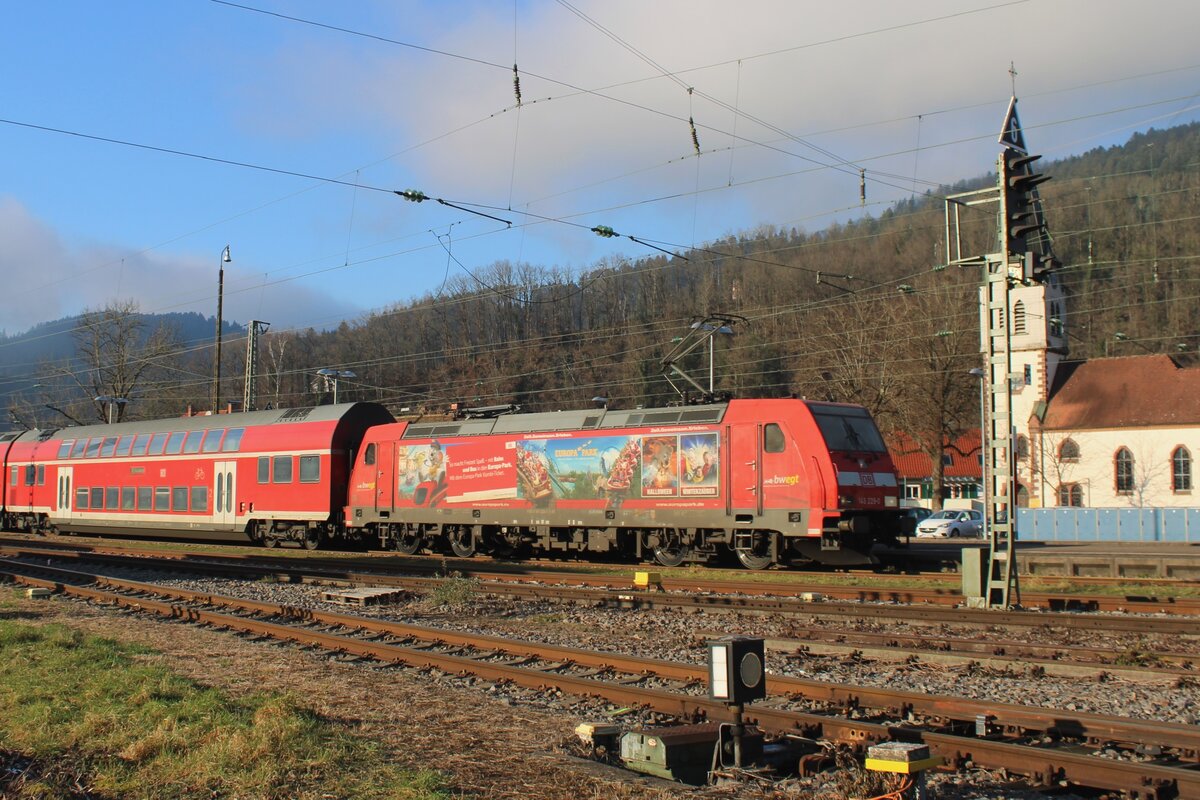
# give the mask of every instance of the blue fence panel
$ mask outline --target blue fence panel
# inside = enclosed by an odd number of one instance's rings
[[[1200,510],[1194,509],[1160,509],[1160,523],[1162,534],[1162,541],[1171,542],[1192,542],[1200,538],[1200,529],[1197,529],[1195,535],[1191,534],[1191,523],[1200,524]]]
[[[1018,509],[1017,526],[1019,539],[1029,541],[1068,542],[1171,542],[1200,543],[1200,508],[1041,508],[1043,509]]]

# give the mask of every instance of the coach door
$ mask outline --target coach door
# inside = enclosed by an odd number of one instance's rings
[[[59,467],[56,500],[56,517],[60,520],[69,521],[72,517],[73,487],[73,467]]]
[[[233,526],[236,521],[235,505],[236,479],[236,461],[225,461],[214,463],[213,512],[213,519],[215,524],[222,526]]]

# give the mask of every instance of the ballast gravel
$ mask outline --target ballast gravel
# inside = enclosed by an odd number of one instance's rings
[[[303,608],[331,610],[406,623],[697,664],[707,661],[707,642],[701,630],[786,639],[789,625],[834,625],[826,621],[685,610],[625,610],[497,598],[469,588],[455,609],[438,605],[429,597],[414,595],[395,605],[347,608],[321,599],[329,587],[182,576],[141,569],[104,568],[105,574],[177,588]],[[1042,675],[1036,670],[996,670],[966,663],[953,666],[912,661],[871,660],[860,655],[768,654],[768,672],[840,683],[887,687],[987,701],[1196,724],[1200,719],[1200,679],[1134,681],[1109,677],[1102,683]],[[570,732],[576,722],[615,719],[626,727],[657,722],[654,714],[614,708],[598,701],[497,685],[471,678],[421,675],[440,692],[472,692],[516,717],[537,716],[539,751],[551,751],[563,758],[584,754]],[[588,781],[564,795],[560,777],[541,787],[531,778],[522,793],[500,793],[476,783],[465,791],[491,797],[665,797],[688,796],[745,797],[862,797],[840,771],[763,786],[753,782],[706,788],[671,787],[624,772],[596,777],[580,762]],[[980,770],[930,775],[931,796],[945,800],[1033,799],[1047,797],[1001,775]],[[367,676],[353,681],[354,685],[382,674],[415,675],[416,669],[347,664],[285,646],[240,643],[238,647],[289,653],[288,661],[300,658]],[[1004,630],[1003,638],[1048,644],[1100,644],[1095,633],[1037,628]],[[1194,642],[1157,642],[1154,637],[1105,635],[1104,647],[1184,650]],[[909,624],[886,627],[864,623],[858,629],[899,630],[933,637],[973,635],[949,626]],[[137,627],[175,627],[172,623],[144,620]],[[464,782],[496,780],[494,776],[463,778]],[[455,761],[454,775],[471,773]],[[552,758],[552,771],[565,768]],[[580,790],[595,783],[594,794]],[[230,635],[205,631],[205,637]]]

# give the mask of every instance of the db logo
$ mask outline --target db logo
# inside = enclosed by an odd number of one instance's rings
[[[860,481],[862,486],[875,486],[874,474],[869,472],[860,472]]]

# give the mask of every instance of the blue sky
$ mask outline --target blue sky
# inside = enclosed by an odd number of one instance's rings
[[[226,275],[225,318],[269,320],[274,327],[329,327],[391,304],[440,291],[499,260],[575,270],[655,252],[627,239],[600,239],[586,229],[601,224],[669,248],[703,243],[764,224],[815,230],[860,214],[857,167],[867,169],[869,212],[877,214],[899,198],[991,169],[1015,62],[1021,117],[1032,149],[1054,159],[1125,140],[1133,131],[1193,121],[1200,105],[1200,58],[1194,47],[1200,4],[1166,1],[1137,4],[1083,0],[849,2],[527,2],[505,3],[246,0],[254,8],[419,46],[422,50],[205,0],[5,3],[0,80],[0,271],[5,283],[0,328],[10,333],[116,299],[135,299],[144,311],[215,311],[217,261],[226,243],[234,256]],[[343,181],[350,186],[99,142],[13,124],[54,128]],[[389,192],[412,187],[451,201],[490,207],[512,227],[435,203],[412,204]],[[520,67],[523,105],[515,109],[511,64]],[[702,155],[695,157],[687,117],[694,117]]]

